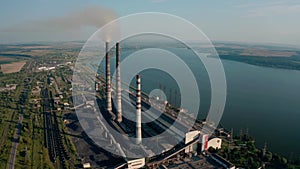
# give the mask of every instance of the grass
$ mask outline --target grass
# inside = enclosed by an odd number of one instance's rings
[[[33,126],[34,126],[32,130],[33,130],[32,141],[32,153],[31,157],[33,162],[31,165],[31,168],[37,169],[38,168],[54,168],[53,165],[49,159],[48,152],[48,151],[44,146],[44,137],[43,128],[43,120],[41,116],[41,112],[36,115],[36,118],[34,117],[32,121]],[[38,118],[37,122],[35,121],[36,119],[37,118]]]
[[[42,116],[41,109],[33,108],[32,104],[31,107],[25,114],[29,117],[28,118],[24,118],[24,124],[28,124],[29,128],[26,130],[22,132],[27,134],[22,136],[26,138],[26,144],[21,144],[23,145],[18,147],[20,147],[19,151],[26,149],[26,145],[30,145],[27,148],[28,152],[27,153],[27,157],[21,156],[18,157],[21,159],[18,164],[24,165],[25,162],[25,166],[35,169],[42,168],[40,169],[49,168],[54,168],[54,167],[51,161],[50,161],[47,148],[44,147],[44,143],[43,120]],[[29,96],[30,99],[36,96]]]
[[[7,163],[9,159],[10,152],[12,145],[12,140],[11,140],[13,137],[15,128],[15,124],[10,124],[8,128],[7,134],[0,151],[0,168],[6,168]],[[13,111],[9,110],[7,110],[7,114],[9,114],[11,115],[11,119],[14,119],[16,115],[13,116]],[[12,123],[10,122],[6,122],[6,124],[8,123]],[[9,118],[6,119],[9,120]]]
[[[28,101],[34,98],[38,98],[38,96],[31,95],[30,89],[27,99],[27,103],[25,103],[23,124],[16,156],[15,167],[17,168],[48,169],[46,168],[53,169],[58,165],[52,163],[49,157],[48,150],[44,145],[43,116],[41,108],[38,109],[33,107]],[[0,76],[0,86],[5,86],[5,84],[10,84],[14,83],[18,84],[16,91],[11,91],[9,97],[0,93],[0,120],[0,134],[3,135],[3,132],[6,125],[10,123],[8,130],[7,136],[0,152],[0,168],[6,168],[10,153],[12,144],[11,138],[13,138],[14,133],[16,130],[16,123],[11,123],[11,121],[17,122],[19,117],[18,101],[20,97],[21,93],[24,89],[24,83],[23,81],[26,77],[25,71],[21,70],[19,73],[15,73],[3,75]],[[71,160],[66,162],[68,167],[73,168],[76,161],[76,149],[69,135],[63,135],[63,143],[71,158]],[[46,72],[42,72],[36,73],[30,72],[29,76],[33,79],[31,83],[31,88],[35,86],[37,80],[42,81],[46,79]],[[59,126],[60,130],[63,132],[67,130],[61,118],[58,118]],[[61,73],[57,79],[59,86],[63,87],[67,84],[60,78],[64,75]],[[52,85],[50,88],[54,96],[56,92]],[[62,116],[64,112],[58,112],[57,115]],[[6,107],[8,102],[10,108]],[[5,98],[9,98],[9,100],[3,99]],[[55,74],[56,78],[59,75]],[[12,117],[13,112],[17,112],[13,115]]]
[[[8,124],[7,133],[7,134],[5,138],[3,138],[4,140],[3,144],[0,151],[0,168],[6,168],[10,153],[12,144],[12,138],[13,138],[16,126],[16,123],[15,123],[18,119],[18,115],[17,104],[16,102],[19,98],[21,92],[23,88],[18,81],[19,85],[15,91],[10,91],[6,96],[4,93],[0,93],[1,95],[0,106],[1,104],[0,113],[0,114],[2,121],[0,124],[1,130],[1,136],[3,136],[4,129],[5,129]],[[0,78],[2,83],[6,83],[7,84],[11,82],[10,78],[15,79],[17,75],[18,76],[21,77],[25,77],[21,74],[18,75],[14,74],[16,75],[11,75],[7,77],[2,77]]]
[[[16,156],[15,167],[18,168],[43,168],[41,169],[48,168],[54,168],[52,164],[49,159],[47,149],[43,145],[44,140],[43,133],[43,122],[42,115],[39,110],[33,108],[28,102],[32,97],[29,92],[26,105],[24,109],[24,115],[22,129],[20,137]],[[11,83],[13,79],[18,79],[18,86],[16,91],[12,95],[15,100],[18,101],[22,90],[24,90],[24,83],[22,79],[27,78],[23,75],[17,74],[11,74],[0,78],[7,79],[6,83]],[[6,139],[3,150],[1,150],[0,159],[1,160],[0,164],[0,168],[6,168],[7,162],[9,160],[9,156],[12,144],[12,142],[10,139]],[[9,133],[7,138],[12,138],[15,131],[15,123],[9,127]],[[14,117],[13,116],[13,121],[18,121],[19,113],[16,113]],[[13,103],[12,107],[17,107],[17,103]]]

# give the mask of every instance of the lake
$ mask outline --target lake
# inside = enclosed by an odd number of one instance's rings
[[[234,61],[222,60],[227,80],[227,98],[225,110],[222,118],[221,123],[225,128],[229,129],[233,128],[235,135],[239,135],[241,128],[244,134],[248,130],[250,135],[254,137],[259,148],[263,147],[264,143],[267,143],[267,149],[274,153],[284,154],[287,158],[300,156],[300,133],[300,71],[279,69],[256,66]],[[182,57],[192,70],[198,83],[201,96],[200,113],[199,118],[205,117],[210,104],[210,85],[207,74],[202,64],[196,61],[192,56],[192,52],[186,49],[171,48],[170,50]],[[173,79],[166,73],[156,70],[147,70],[142,72],[142,90],[148,93],[154,89],[161,88],[165,91],[168,98],[172,103],[179,104],[180,96],[175,97],[175,91],[179,93],[178,87]],[[134,51],[127,49],[122,51],[122,60]],[[112,73],[114,70],[115,62],[115,58],[112,56]],[[135,85],[135,81],[133,79],[130,84]],[[124,67],[121,71],[126,71]],[[193,98],[190,98],[192,103]]]

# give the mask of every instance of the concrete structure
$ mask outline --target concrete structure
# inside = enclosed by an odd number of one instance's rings
[[[214,139],[210,139],[208,142],[208,148],[213,147],[211,148],[217,149],[221,149],[222,139],[218,138],[212,138]]]
[[[216,162],[222,166],[226,169],[235,169],[236,167],[231,163],[222,157],[216,154],[211,154],[210,157]]]
[[[208,141],[209,135],[208,134],[203,134],[205,135],[202,135],[201,141],[202,139],[201,143],[202,143],[201,151],[205,151],[208,150]]]
[[[221,168],[216,166],[210,162],[212,160],[209,160],[204,156],[201,154],[199,155],[193,156],[193,158],[185,158],[182,160],[172,160],[165,163],[165,166],[162,166],[161,164],[160,168],[173,169],[190,169],[188,168],[197,169],[216,169]]]
[[[65,102],[64,105],[64,109],[66,110],[70,108],[70,107],[69,103]]]
[[[118,43],[116,43],[116,84],[117,100],[117,120],[119,123],[122,122],[122,112],[121,95],[121,86],[120,69],[120,44]]]
[[[91,168],[91,167],[90,163],[84,163],[83,166],[83,168]]]
[[[38,69],[39,71],[46,70],[46,71],[49,70],[54,70],[56,68],[54,67],[39,67]]]
[[[106,128],[105,124],[104,124],[99,116],[97,116],[97,119],[100,125],[101,129],[103,129],[104,137],[109,140],[110,145],[107,146],[113,146],[115,150],[116,148],[118,152],[119,150],[120,155],[123,155],[121,156],[126,157],[125,153],[122,148],[121,146],[116,140],[112,134],[110,134],[110,131]]]
[[[110,43],[106,42],[106,55],[105,53],[106,59],[106,94],[107,108],[106,106],[107,110],[107,111],[111,112],[112,111],[111,96],[111,89],[110,72],[110,51],[109,44]]]
[[[6,86],[1,88],[0,87],[0,92],[5,91],[15,90],[17,86],[17,84],[6,84]],[[39,89],[39,91],[40,91],[40,90]]]
[[[143,167],[145,164],[145,158],[143,158],[139,159],[131,160],[127,161],[127,168],[130,169],[137,169]]]
[[[96,80],[95,85],[95,91],[98,92],[99,90],[99,84]]]
[[[136,78],[136,83],[137,87],[136,92],[136,144],[141,144],[142,140],[141,123],[141,80],[140,75],[137,75]]]
[[[195,131],[191,131],[187,133],[186,132],[185,139],[185,144],[187,144],[196,139],[199,138],[200,131],[196,130]],[[193,144],[185,148],[185,153],[196,152],[198,147],[198,144]]]
[[[221,147],[222,141],[223,140],[219,138],[215,138],[209,139],[209,135],[205,134],[206,135],[202,135],[202,144],[201,151],[205,151],[209,149],[211,147],[215,149],[220,149]]]

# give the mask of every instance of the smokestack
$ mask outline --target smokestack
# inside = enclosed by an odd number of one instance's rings
[[[136,144],[141,144],[142,140],[141,123],[141,79],[139,73],[136,77],[136,82],[137,86],[136,93]]]
[[[109,44],[110,43],[106,42],[106,91],[107,107],[107,111],[111,112],[112,111],[111,96],[111,88],[110,73],[110,55]]]
[[[119,42],[117,43],[116,44],[116,77],[117,81],[116,85],[117,93],[117,120],[120,124],[122,121],[122,113],[121,96],[121,86],[120,69],[120,46]]]

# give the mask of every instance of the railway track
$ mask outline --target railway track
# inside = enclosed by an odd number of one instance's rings
[[[50,90],[50,93],[46,87],[42,92],[43,98],[43,102],[44,122],[44,134],[45,146],[48,150],[49,155],[50,159],[53,163],[56,163],[58,158],[59,169],[60,168],[67,168],[66,164],[66,160],[70,160],[70,156],[69,156],[63,143],[62,135],[61,134],[59,128],[56,112],[52,111],[51,108],[53,105],[52,94]]]

